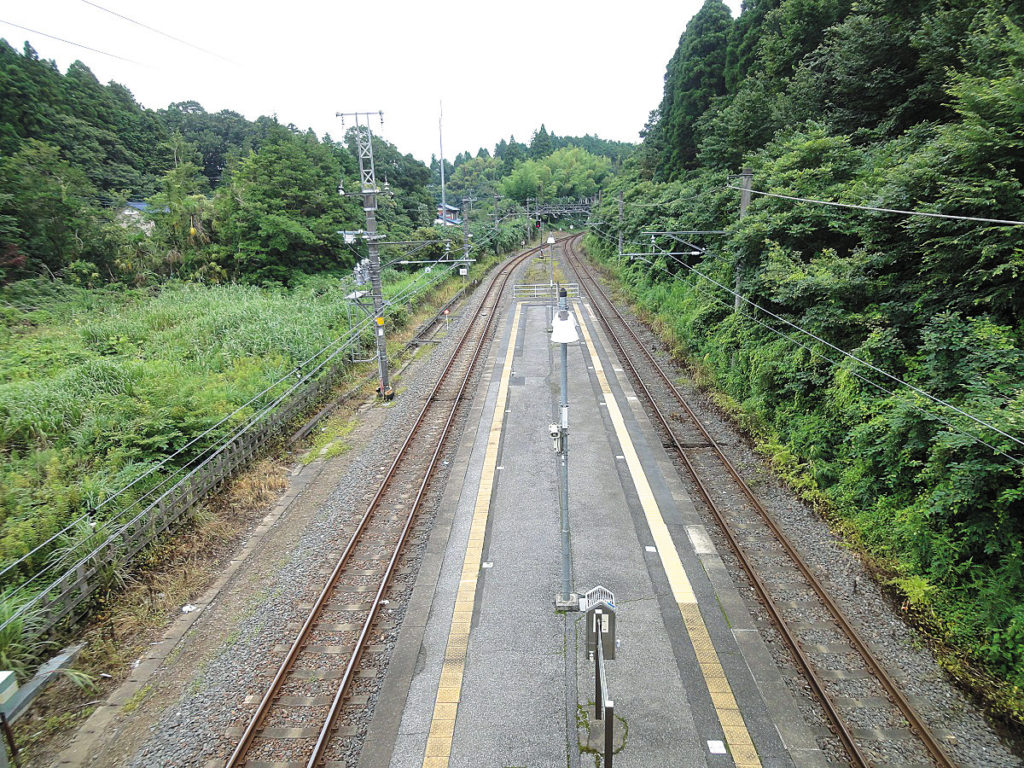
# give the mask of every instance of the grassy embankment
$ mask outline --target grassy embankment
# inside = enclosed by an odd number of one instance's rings
[[[23,281],[0,289],[0,536],[0,568],[57,534],[72,520],[85,514],[97,528],[139,497],[152,483],[149,477],[107,504],[101,503],[244,404],[346,331],[350,318],[359,321],[361,310],[346,307],[345,289],[333,278],[309,277],[290,290],[270,290],[240,285],[207,286],[171,283],[158,290],[111,288],[92,290],[43,281]],[[174,467],[225,436],[288,386],[288,380],[247,406],[170,464]],[[58,556],[78,531],[73,530],[33,556],[25,567],[4,577],[8,588]],[[31,659],[31,647],[21,643],[13,629],[0,639],[0,666],[24,670]],[[389,272],[385,294],[402,294],[418,276]],[[402,326],[411,309],[405,306],[391,309],[390,321]]]
[[[864,450],[859,441],[842,435],[877,435],[915,435],[924,405],[903,394],[884,399],[839,368],[832,383],[820,388],[818,399],[787,398],[781,382],[801,374],[807,361],[802,349],[772,334],[682,281],[650,276],[646,268],[615,259],[610,248],[591,237],[589,246],[619,283],[621,292],[691,369],[694,382],[709,390],[716,402],[747,430],[784,480],[823,515],[867,561],[897,597],[910,618],[928,634],[944,666],[989,705],[993,713],[1018,726],[1024,723],[1024,666],[1019,653],[1007,652],[1017,621],[1006,624],[1020,600],[1005,569],[977,562],[961,571],[959,579],[940,584],[929,578],[936,554],[953,547],[955,532],[934,526],[934,520],[958,504],[953,489],[976,490],[986,464],[951,459],[949,451],[936,451],[929,463],[919,463],[908,448],[896,449],[899,460],[887,465],[888,476],[878,479],[879,461],[885,449]],[[900,491],[897,472],[914,473],[914,486]],[[877,492],[884,480],[894,486],[891,494]],[[950,441],[962,440],[960,433],[951,433]],[[1003,473],[1013,473],[1008,461]]]

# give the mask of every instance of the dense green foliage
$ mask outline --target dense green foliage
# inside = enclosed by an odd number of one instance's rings
[[[473,196],[482,200],[498,194],[522,202],[529,198],[543,201],[566,197],[585,197],[595,195],[601,185],[635,148],[632,144],[601,139],[597,136],[569,137],[557,136],[543,125],[534,133],[529,145],[519,142],[512,136],[509,141],[500,140],[493,153],[482,147],[475,157],[468,152],[458,154],[453,163],[445,162],[447,188],[452,197]],[[432,161],[433,184],[440,186],[440,166],[436,156]]]
[[[170,276],[209,282],[240,280],[261,283],[289,283],[296,275],[349,268],[361,252],[346,247],[337,231],[362,228],[363,216],[359,200],[338,196],[339,180],[349,191],[359,189],[354,134],[350,130],[343,145],[263,116],[252,122],[229,110],[210,115],[196,102],[180,102],[157,112],[142,108],[120,84],[100,85],[84,65],[76,61],[64,75],[27,45],[22,55],[0,42],[0,283],[36,276],[60,276],[89,286],[114,281],[135,284],[153,283]],[[378,137],[374,138],[377,172],[395,194],[381,197],[380,225],[396,240],[434,220],[428,168]],[[127,200],[148,202],[149,208],[141,215],[124,205]]]
[[[128,89],[116,84],[102,86],[84,64],[75,61],[63,76],[52,62],[40,60],[36,52],[27,43],[22,56],[0,39],[0,155],[14,155],[29,138],[58,147],[63,160],[79,169],[99,194],[124,191],[133,196],[144,196],[155,191],[157,178],[170,164],[169,154],[161,146],[168,134],[156,115],[138,106]]]
[[[0,566],[27,552],[60,529],[73,517],[97,508],[102,501],[233,412],[346,331],[351,320],[359,320],[342,296],[352,288],[331,278],[300,278],[293,289],[273,291],[245,285],[207,286],[172,282],[155,293],[149,289],[84,289],[44,280],[25,280],[0,289],[0,439]],[[209,437],[174,461],[182,463],[245,421],[288,386],[288,379],[233,416]],[[132,502],[148,485],[142,484],[93,515],[100,522]],[[416,280],[423,285],[423,274],[401,275],[388,270],[387,295],[400,293]],[[396,304],[388,313],[398,323],[406,310]]]
[[[622,229],[630,252],[652,250],[644,230],[726,230],[724,235],[695,236],[705,255],[615,260],[640,303],[659,315],[683,351],[731,398],[797,485],[844,519],[870,553],[888,566],[913,609],[1008,684],[1005,703],[1024,682],[1024,309],[1022,227],[879,213],[756,196],[741,221],[734,173],[749,165],[755,190],[811,199],[997,219],[1024,221],[1024,9],[1011,2],[963,0],[755,0],[733,21],[720,0],[709,0],[687,28],[668,67],[664,100],[652,116],[636,158],[609,188],[593,219],[611,223],[589,239],[590,248],[614,260],[618,192],[626,198]],[[751,303],[734,312],[733,285]],[[668,250],[679,244],[663,239],[654,245]]]
[[[605,158],[593,155],[578,147],[560,149],[538,159],[532,159],[522,163],[509,175],[502,180],[501,189],[505,197],[521,202],[529,198],[543,200],[562,198],[579,198],[595,196],[606,178],[611,174],[611,162]]]

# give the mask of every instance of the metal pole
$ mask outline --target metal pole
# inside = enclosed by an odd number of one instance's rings
[[[379,385],[378,395],[388,401],[392,396],[390,387],[383,311],[384,307],[381,279],[381,268],[379,256],[377,228],[375,213],[377,209],[376,196],[377,192],[370,123],[372,113],[354,113],[360,171],[361,191],[366,222],[365,236],[367,241],[370,265],[369,269],[375,319],[374,330],[378,361]],[[364,117],[366,121],[365,130],[360,124],[360,117]],[[337,113],[338,116],[344,117],[344,113]]]
[[[554,250],[556,244],[552,243],[549,250],[550,268],[550,285],[553,294],[554,292],[554,282],[553,278],[554,264]],[[553,237],[553,231],[549,230],[549,237]]]
[[[605,713],[606,717],[605,722],[604,768],[613,768],[614,742],[614,701],[608,700],[605,707]]]
[[[471,206],[473,198],[463,198],[462,222],[463,240],[463,255],[465,262],[465,266],[467,270],[467,281],[468,279],[469,253],[470,250],[468,224],[468,211],[467,206]]]
[[[623,252],[623,228],[624,208],[623,193],[620,189],[618,200],[618,255],[621,256]]]
[[[440,172],[441,190],[442,212],[441,216],[442,220],[442,226],[444,226],[447,218],[445,183],[445,174],[443,148],[443,132],[442,128],[443,114],[443,102],[439,102],[439,139],[440,161]]]
[[[0,711],[0,726],[2,728],[5,739],[10,748],[14,764],[17,768],[21,768],[20,753],[15,741],[14,735],[7,718],[6,713]],[[8,764],[6,754],[6,748],[0,742],[0,768],[7,768]]]
[[[742,180],[742,187],[740,205],[740,217],[741,221],[746,215],[751,199],[752,177],[752,170],[749,168],[743,168],[740,175]],[[740,277],[742,269],[741,263],[738,258],[735,267],[735,287],[734,312],[739,312],[741,308],[740,287]]]
[[[549,248],[550,274],[549,293],[551,301],[547,303],[548,309],[548,332],[550,333],[553,326],[553,319],[555,302],[561,300],[556,298],[556,294],[554,285],[553,276],[554,244],[551,244]]]
[[[570,549],[570,529],[568,499],[568,469],[569,435],[567,383],[567,343],[560,343],[561,369],[560,418],[561,489],[560,494],[562,569],[562,602],[568,604],[571,598]],[[567,310],[567,291],[563,287],[559,292],[559,310]]]
[[[597,640],[594,656],[595,668],[595,719],[600,721],[603,717],[603,702],[604,700],[602,686],[602,653],[603,655],[601,632],[603,612],[600,609],[593,611],[589,619],[594,621]]]

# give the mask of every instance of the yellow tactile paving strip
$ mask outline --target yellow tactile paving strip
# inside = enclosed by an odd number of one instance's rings
[[[761,764],[700,612],[696,598],[630,437],[621,412],[610,387],[585,319],[578,312],[580,325],[606,405],[657,550],[696,656],[730,752],[737,768],[760,768]],[[589,306],[586,306],[593,323],[597,322]]]
[[[478,491],[452,620],[423,761],[423,768],[448,768],[460,696],[478,577],[481,567],[484,540],[497,463],[498,451],[502,429],[522,306],[517,303],[513,319],[511,335],[508,344],[487,442],[480,484]]]

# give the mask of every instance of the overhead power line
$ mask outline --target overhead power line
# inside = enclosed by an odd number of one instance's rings
[[[257,405],[258,411],[232,438],[246,431],[302,384],[309,380],[345,349],[355,334],[370,326],[372,319],[366,318],[329,342],[294,366],[277,380],[173,453],[166,456],[127,484],[108,496],[27,553],[0,570],[0,577],[5,576],[34,555],[70,532],[81,522],[90,521],[95,513],[144,479],[150,476],[223,425],[236,415],[285,382],[296,379],[284,393],[279,395],[269,404]],[[108,525],[116,523],[182,474],[195,472],[188,467],[198,460],[209,460],[207,453],[211,448],[207,447],[181,467],[175,468],[155,485],[104,522]],[[424,278],[422,274],[400,293],[387,301],[385,306],[402,305],[415,291]],[[56,560],[18,588],[23,588],[59,565]],[[329,351],[331,354],[312,368],[311,364]],[[433,281],[437,281],[443,276],[443,272],[434,276]],[[224,448],[225,442],[214,453],[220,453]],[[0,630],[7,624],[2,623]]]
[[[936,419],[952,431],[985,447],[1019,465],[1024,466],[1024,462],[986,441],[961,429],[951,422],[912,403],[907,403],[911,408],[926,417]],[[752,315],[743,315],[749,320],[806,351],[810,354],[834,365],[839,365],[838,361],[774,327]],[[890,397],[896,397],[896,392],[876,382],[855,370],[849,370],[853,376]],[[728,309],[732,309],[730,302],[696,285],[692,285],[694,289]],[[677,275],[654,263],[643,259],[646,263],[675,279],[679,279]]]
[[[0,24],[3,24],[20,29],[24,31],[76,47],[140,66],[148,66],[132,59],[130,59],[82,44],[42,32],[11,22],[0,19]]]
[[[700,277],[726,291],[753,308],[792,328],[796,331],[822,344],[849,359],[939,405],[957,413],[986,428],[1024,447],[1024,441],[1008,433],[996,426],[916,386],[829,342],[816,334],[761,306],[681,260],[675,258],[676,262]]]
[[[194,49],[232,64],[236,63],[225,57],[215,52],[201,47],[139,21],[126,16],[89,0],[80,0],[84,3],[95,8],[169,39]]]
[[[762,196],[820,205],[862,210],[874,212],[888,213],[955,220],[994,224],[1008,226],[1024,226],[1024,221],[1008,220],[943,214],[928,212],[887,208],[835,202],[800,197],[767,192],[751,189],[747,190],[734,185],[726,185],[729,190],[745,191]]]
[[[722,289],[757,310],[837,352],[841,355],[856,362],[931,401],[969,419],[979,425],[993,431],[1019,445],[1024,446],[1024,442],[994,425],[967,412],[953,404],[941,399],[914,385],[909,383],[821,338],[817,335],[762,307],[732,289],[681,260],[675,258],[676,262],[703,279]],[[1013,456],[977,436],[964,432],[948,421],[932,413],[928,413],[912,405],[914,409],[931,418],[936,418],[955,432],[985,446],[1017,464],[1024,466],[1024,461]],[[812,349],[799,341],[762,322],[757,317],[749,316],[753,321],[817,356],[838,366],[838,361]],[[874,387],[892,396],[894,392],[869,379],[852,369],[853,375]],[[645,259],[644,261],[678,281],[679,276]],[[727,306],[719,297],[712,297]],[[613,242],[606,234],[604,239]],[[663,255],[673,255],[667,251]],[[698,291],[700,286],[694,286]]]

